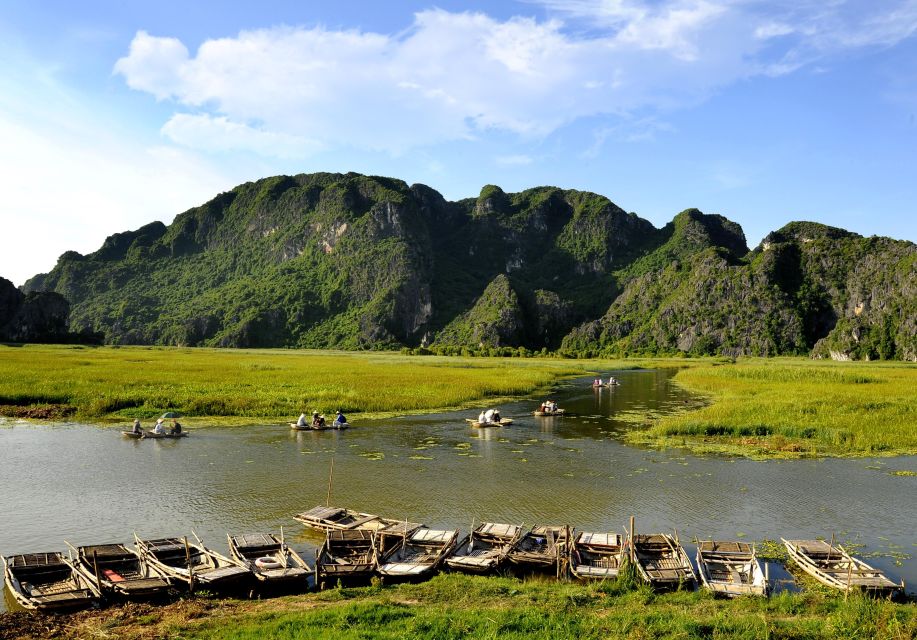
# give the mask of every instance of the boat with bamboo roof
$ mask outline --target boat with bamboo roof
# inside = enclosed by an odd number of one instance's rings
[[[744,542],[711,540],[709,541],[698,541],[696,557],[699,576],[704,587],[716,594],[731,597],[746,595],[766,596],[769,589],[767,577],[753,545]]]
[[[691,562],[684,549],[680,544],[677,537],[662,533],[634,535],[630,540],[632,559],[641,577],[655,588],[663,589],[684,587],[693,589],[697,581]]]
[[[471,533],[460,541],[446,559],[446,563],[451,569],[470,573],[483,574],[495,570],[506,558],[513,545],[522,534],[522,527],[518,525],[486,522],[473,529]]]
[[[101,598],[101,592],[94,582],[81,574],[62,553],[55,551],[6,556],[3,558],[5,579],[9,590],[16,602],[25,609],[46,612],[68,611],[97,606]]]
[[[627,546],[625,535],[608,532],[580,532],[574,537],[570,552],[570,571],[576,577],[582,580],[602,580],[613,579],[617,577],[626,557]]]
[[[180,538],[176,537],[141,540],[135,533],[135,543],[145,562],[175,581],[187,585],[190,590],[203,589],[217,591],[225,591],[244,588],[250,585],[255,577],[246,563],[223,555],[205,547],[201,539],[195,535],[196,542],[189,542],[186,537]]]
[[[819,540],[786,540],[781,538],[790,557],[807,573],[823,584],[847,592],[856,590],[885,597],[896,596],[904,591],[904,584],[895,583],[880,571],[848,553],[842,545]]]
[[[404,522],[392,519],[339,507],[323,506],[319,505],[307,511],[294,515],[293,518],[305,526],[323,531],[340,530],[360,530],[379,531],[392,527],[396,528]],[[417,523],[410,523],[416,528],[423,525]]]
[[[171,580],[161,571],[145,562],[137,550],[131,549],[120,543],[92,545],[75,547],[67,543],[70,550],[69,563],[104,596],[133,601],[155,599],[165,597],[173,585]]]
[[[571,531],[569,526],[535,525],[515,541],[507,556],[509,561],[523,569],[545,571],[551,570],[559,573],[562,565],[566,560],[569,549],[569,538]]]
[[[341,582],[349,582],[367,580],[371,578],[375,571],[377,558],[376,533],[366,529],[354,529],[350,530],[327,530],[325,541],[317,553],[315,568],[315,583],[319,589]]]
[[[301,556],[286,545],[282,533],[279,538],[271,533],[227,535],[231,557],[245,564],[262,585],[272,587],[276,586],[291,587],[297,586],[306,588],[313,571]]]
[[[421,527],[401,536],[380,535],[381,546],[384,550],[380,551],[377,570],[379,574],[388,578],[417,580],[428,577],[438,569],[457,543],[460,530],[438,530]]]

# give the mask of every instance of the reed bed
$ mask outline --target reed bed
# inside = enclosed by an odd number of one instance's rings
[[[695,450],[718,451],[761,457],[797,457],[815,455],[885,455],[917,453],[917,366],[901,363],[836,362],[781,358],[742,360],[733,365],[695,367],[679,371],[675,380],[684,387],[709,397],[709,404],[697,410],[661,417],[646,431],[631,434],[633,440],[663,445],[686,446]]]
[[[585,372],[587,363],[548,359],[538,360],[404,356],[392,353],[317,352],[282,350],[234,350],[126,347],[119,348],[29,345],[21,347],[0,347],[0,414],[42,416],[41,409],[46,407],[49,417],[71,416],[87,419],[147,419],[172,410],[187,416],[261,418],[295,417],[301,411],[332,412],[339,408],[348,413],[417,412],[464,405],[480,399],[514,396],[529,393],[563,376]]]

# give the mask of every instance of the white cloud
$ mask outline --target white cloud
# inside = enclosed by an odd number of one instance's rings
[[[178,112],[163,128],[164,135],[187,146],[212,151],[248,149],[267,156],[300,157],[324,148],[364,149],[398,154],[446,141],[476,138],[495,129],[525,139],[542,137],[578,119],[593,116],[627,116],[695,104],[722,87],[751,75],[782,75],[856,47],[889,46],[911,36],[917,28],[917,0],[878,0],[871,4],[808,0],[541,0],[553,17],[547,20],[518,17],[500,20],[481,13],[428,10],[417,13],[409,28],[395,35],[352,30],[288,27],[244,31],[235,36],[205,41],[193,54],[180,40],[138,32],[125,56],[113,68],[133,88],[176,103]]]

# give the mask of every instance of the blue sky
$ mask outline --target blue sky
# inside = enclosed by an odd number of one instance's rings
[[[530,0],[523,2],[268,2],[233,8],[221,3],[29,2],[6,0],[0,19],[0,273],[17,283],[49,269],[64,250],[95,251],[107,235],[158,219],[169,223],[176,214],[244,181],[281,173],[351,170],[429,184],[451,199],[475,196],[484,184],[495,183],[510,191],[547,184],[598,192],[660,226],[688,206],[723,215],[742,224],[751,245],[792,219],[816,220],[858,232],[917,240],[917,0]]]

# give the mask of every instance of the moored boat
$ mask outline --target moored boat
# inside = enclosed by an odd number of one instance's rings
[[[355,511],[346,508],[323,506],[319,505],[307,511],[294,515],[293,518],[305,526],[323,531],[340,530],[364,530],[377,531],[400,525],[402,521],[381,517],[377,515]],[[422,524],[413,523],[416,528]]]
[[[142,540],[134,534],[137,548],[146,563],[177,582],[186,584],[192,591],[198,588],[217,591],[239,589],[251,584],[254,577],[248,566],[241,561],[227,557],[203,546],[202,542],[198,537],[196,543],[191,543],[185,538],[167,538]]]
[[[716,594],[734,597],[745,595],[766,595],[768,591],[767,579],[761,563],[757,556],[753,545],[744,542],[724,541],[698,541],[696,559],[700,578],[704,587]]]
[[[18,604],[26,609],[44,612],[73,610],[96,606],[101,598],[101,592],[93,582],[81,574],[63,554],[55,551],[7,556],[3,558],[7,587]]]
[[[904,591],[904,583],[896,584],[881,572],[859,559],[852,556],[841,546],[821,540],[786,540],[781,538],[790,557],[807,573],[823,584],[846,592],[856,590],[881,596],[894,596]]]
[[[357,529],[353,530],[327,530],[325,541],[317,553],[315,568],[315,583],[318,588],[322,589],[339,581],[344,582],[360,581],[370,579],[375,570],[377,556],[376,535],[373,531]]]
[[[230,553],[233,558],[245,564],[260,583],[266,586],[298,586],[305,589],[313,571],[302,557],[286,545],[284,540],[270,533],[259,533],[255,534],[227,535]]]
[[[163,572],[145,562],[138,552],[119,543],[74,547],[68,543],[71,555],[69,561],[80,574],[105,596],[128,600],[147,600],[165,597],[171,587],[171,582]]]
[[[559,572],[561,567],[569,552],[568,537],[571,529],[567,526],[536,525],[516,540],[507,556],[508,560],[521,568],[532,570]]]
[[[571,546],[570,559],[570,571],[576,577],[583,580],[603,580],[616,578],[623,564],[626,554],[626,536],[614,533],[592,532],[580,532],[575,536]]]
[[[666,534],[642,534],[633,536],[630,541],[632,558],[641,577],[655,588],[663,589],[684,587],[693,589],[696,584],[696,577],[689,558],[677,538]]]
[[[398,579],[419,579],[427,577],[438,569],[446,557],[456,545],[459,534],[459,530],[434,530],[423,526],[403,536],[383,536],[386,540],[384,544],[386,548],[379,557],[377,570],[382,576]]]
[[[506,558],[512,546],[520,536],[522,532],[522,527],[518,525],[495,523],[482,523],[456,545],[452,552],[446,559],[446,564],[452,569],[470,573],[483,574],[495,570]]]

